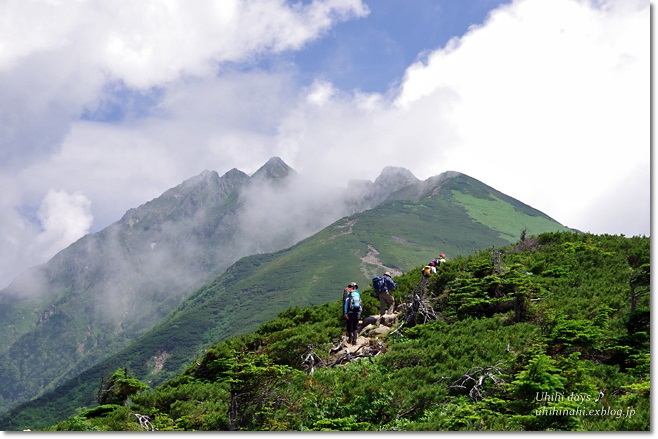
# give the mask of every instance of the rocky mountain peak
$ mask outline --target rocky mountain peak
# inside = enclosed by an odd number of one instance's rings
[[[271,158],[251,176],[251,181],[281,181],[290,175],[296,172],[290,167],[280,158],[275,156]]]
[[[184,181],[181,185],[183,187],[187,187],[196,185],[200,183],[213,182],[217,181],[219,178],[218,172],[209,170],[204,170],[199,174]]]
[[[408,169],[400,167],[388,166],[383,169],[381,173],[374,182],[374,185],[379,188],[386,190],[390,192],[394,192],[398,190],[420,181]]]

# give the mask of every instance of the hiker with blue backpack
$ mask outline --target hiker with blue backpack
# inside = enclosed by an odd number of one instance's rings
[[[348,337],[348,342],[355,346],[357,343],[358,333],[357,331],[358,325],[362,310],[362,306],[360,292],[358,286],[355,282],[351,282],[348,286],[346,293],[344,296],[343,307],[344,316],[346,320],[346,326]]]
[[[380,319],[385,313],[392,314],[395,308],[395,300],[392,295],[393,289],[397,287],[397,284],[392,280],[390,272],[386,271],[383,276],[377,276],[372,279],[375,297],[378,297],[380,301]]]

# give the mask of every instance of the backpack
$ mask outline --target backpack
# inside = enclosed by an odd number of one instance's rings
[[[423,267],[422,273],[424,277],[429,277],[431,274],[431,266],[427,265],[428,266]]]
[[[348,299],[349,301],[348,305],[348,309],[349,311],[358,312],[361,310],[361,301],[359,293],[355,291],[353,291],[350,295]]]
[[[385,283],[383,277],[379,275],[375,276],[372,280],[373,288],[374,288],[373,297],[379,298],[379,293],[383,291],[385,286]]]

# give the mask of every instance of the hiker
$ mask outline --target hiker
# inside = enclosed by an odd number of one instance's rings
[[[434,261],[435,260],[432,260],[425,266],[421,269],[421,275],[420,286],[424,289],[426,286],[431,276],[436,273],[436,265]]]
[[[421,277],[421,282],[424,283],[427,281],[432,274],[436,273],[436,265],[434,261],[431,261],[428,265],[424,266],[421,271],[422,279]]]
[[[360,291],[358,290],[358,286],[355,282],[351,282],[348,286],[348,294],[343,303],[343,310],[346,321],[346,326],[348,337],[348,343],[355,345],[357,344],[358,334],[357,330],[362,308],[361,304]]]
[[[380,305],[380,318],[386,313],[393,313],[395,306],[395,301],[392,295],[393,289],[397,287],[397,284],[392,280],[390,272],[386,271],[383,276],[384,284],[382,291],[379,293]]]
[[[446,262],[446,258],[445,254],[441,253],[437,259],[436,257],[433,261],[435,265],[435,267],[438,267]]]
[[[348,284],[348,286],[344,288],[343,292],[342,301],[342,306],[344,307],[346,300],[352,290],[352,289]]]

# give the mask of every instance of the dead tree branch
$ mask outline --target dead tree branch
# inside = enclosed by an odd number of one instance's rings
[[[333,362],[327,365],[329,367],[333,367],[339,365],[346,364],[350,362],[359,360],[362,358],[370,358],[376,356],[381,353],[383,349],[383,345],[379,342],[377,347],[373,347],[368,345],[363,345],[361,346],[353,352],[351,352],[346,348],[343,353],[337,356]]]
[[[155,431],[155,428],[151,422],[151,420],[149,416],[135,413],[134,416],[136,416],[139,422],[141,427],[145,429],[147,431]]]
[[[302,364],[307,367],[307,372],[310,376],[314,373],[315,367],[324,367],[324,362],[314,351],[313,345],[308,345],[306,354],[302,356],[303,358]]]
[[[329,356],[333,357],[333,361],[324,360],[316,354],[312,345],[308,345],[307,350],[302,356],[302,363],[306,368],[307,374],[312,375],[316,368],[325,367],[335,367],[365,358],[369,358],[374,357],[382,353],[384,346],[381,341],[373,342],[371,340],[370,344],[360,346],[352,352],[340,345],[333,345],[329,352]],[[338,353],[342,349],[343,353]]]
[[[473,367],[455,381],[447,388],[458,393],[467,393],[472,401],[481,401],[486,395],[484,388],[485,381],[489,379],[497,389],[501,383],[505,381],[499,376],[503,374],[498,365],[493,366]]]
[[[503,271],[501,267],[501,251],[499,250],[493,249],[492,252],[491,260],[492,268],[492,273],[495,274],[499,274],[503,273]]]
[[[426,289],[425,282],[421,281],[414,289],[411,295],[405,297],[407,301],[405,309],[405,318],[404,322],[408,325],[412,326],[418,323],[426,323],[432,320],[437,320],[440,316],[438,312],[433,309],[426,297]]]

